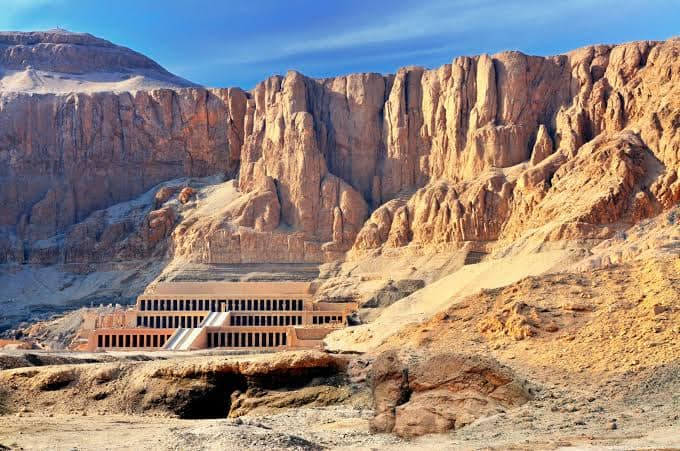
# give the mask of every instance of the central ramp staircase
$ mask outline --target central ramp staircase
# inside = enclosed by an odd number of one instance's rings
[[[198,328],[178,328],[175,332],[163,347],[163,349],[177,351],[188,350],[199,347],[201,346],[194,346],[197,341],[205,337],[205,328],[222,326],[228,318],[228,312],[211,312],[203,321]]]
[[[483,252],[471,251],[467,253],[465,258],[464,265],[477,264],[483,261],[483,260],[487,255],[487,254]]]
[[[213,327],[222,326],[225,322],[228,317],[228,312],[210,312],[210,313],[199,326],[204,327]]]
[[[166,350],[187,350],[191,349],[191,346],[201,334],[203,330],[202,328],[179,328],[166,343],[163,348]]]

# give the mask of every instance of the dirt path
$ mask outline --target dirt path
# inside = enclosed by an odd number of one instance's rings
[[[552,412],[550,402],[539,401],[530,403],[514,412],[485,419],[451,434],[426,436],[410,441],[404,441],[387,434],[369,434],[367,424],[369,412],[337,407],[310,409],[297,409],[282,414],[236,420],[185,420],[157,417],[123,416],[90,416],[60,415],[46,418],[35,413],[27,413],[20,417],[0,417],[0,444],[13,449],[38,450],[166,450],[189,449],[195,450],[330,449],[385,449],[389,450],[499,449],[680,449],[680,425],[675,412],[668,406],[656,411],[652,404],[630,411],[609,410],[594,414],[577,406],[577,411]],[[618,417],[618,428],[612,431],[608,420],[613,416]]]

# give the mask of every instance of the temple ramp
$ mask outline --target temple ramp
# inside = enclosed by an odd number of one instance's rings
[[[198,328],[178,328],[173,335],[168,341],[163,348],[166,350],[188,350],[200,348],[206,346],[200,346],[200,340],[205,341],[206,333],[205,327],[218,327],[223,325],[226,321],[228,317],[228,312],[210,312],[208,316],[203,320]]]
[[[189,329],[183,328],[178,328],[166,343],[162,349],[171,350],[175,349],[178,344],[184,337],[188,333]]]
[[[218,327],[224,325],[224,324],[228,317],[228,312],[211,312],[204,320],[201,324],[201,327]]]
[[[163,349],[168,350],[188,350],[192,349],[192,346],[204,332],[204,328],[200,327],[198,328],[181,328],[177,330],[164,346]]]

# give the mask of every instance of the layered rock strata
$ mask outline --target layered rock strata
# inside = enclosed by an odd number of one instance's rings
[[[236,210],[225,213],[232,227],[221,227],[219,218],[169,233],[153,232],[148,239],[173,236],[171,249],[190,261],[213,263],[263,261],[325,261],[376,251],[386,247],[419,246],[458,246],[461,242],[511,240],[536,233],[543,240],[610,237],[617,230],[677,204],[680,199],[679,64],[680,41],[673,39],[663,42],[637,42],[615,46],[592,46],[554,57],[534,57],[515,52],[459,58],[435,70],[408,67],[394,75],[358,74],[315,81],[296,72],[269,78],[247,93],[240,90],[179,89],[119,94],[3,95],[0,107],[0,177],[5,188],[0,193],[0,260],[41,262],[45,241],[61,237],[96,211],[133,198],[163,180],[183,176],[203,176],[218,173],[237,178],[244,200]],[[49,260],[68,260],[59,249]]]

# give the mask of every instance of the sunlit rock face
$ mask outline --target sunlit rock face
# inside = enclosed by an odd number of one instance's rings
[[[0,193],[0,226],[5,231],[5,239],[13,241],[13,250],[3,256],[3,260],[17,259],[16,253],[31,255],[32,243],[68,233],[71,227],[86,220],[93,212],[133,199],[162,181],[184,176],[203,176],[220,173],[233,176],[237,173],[241,143],[243,139],[243,112],[246,94],[239,90],[209,90],[201,89],[169,90],[164,89],[146,92],[51,95],[17,94],[2,96],[0,107],[0,173],[3,189]]]
[[[461,58],[435,71],[405,70],[396,77],[418,77],[419,81],[406,98],[419,105],[407,107],[403,100],[399,105],[408,110],[401,133],[403,148],[411,152],[410,158],[396,159],[397,163],[420,162],[406,172],[416,174],[407,185],[395,184],[385,171],[380,177],[382,195],[388,198],[401,188],[423,186],[396,212],[394,204],[387,203],[377,209],[360,232],[352,253],[416,243],[422,245],[467,241],[512,240],[535,233],[548,240],[610,237],[615,231],[673,206],[680,198],[680,139],[678,135],[680,66],[677,61],[680,41],[676,39],[663,42],[638,42],[616,46],[591,46],[552,58],[530,57],[513,52],[487,57]],[[392,111],[389,99],[385,107],[386,119]]]
[[[101,247],[135,233],[135,251],[119,248],[106,254],[115,259],[174,254],[195,262],[323,262],[403,246],[455,245],[465,241],[515,240],[541,229],[541,239],[606,238],[619,228],[669,208],[680,200],[679,63],[680,40],[638,42],[616,46],[592,46],[554,57],[534,57],[515,52],[459,58],[435,70],[407,67],[393,75],[359,74],[316,80],[294,72],[266,79],[250,92],[234,89],[177,88],[118,92],[83,92],[38,95],[3,91],[0,101],[0,261],[67,262],[85,236]],[[97,212],[138,197],[161,182],[182,177],[217,175],[237,180],[239,200],[217,215],[189,222],[174,203],[166,210],[106,233],[107,227],[97,226]],[[114,48],[89,36],[0,36],[5,49],[29,45],[36,40],[62,40],[68,50],[72,40],[85,40],[90,52],[100,48],[103,56],[82,71],[105,70],[122,63],[131,70],[154,69],[141,55],[111,56]],[[77,49],[34,56],[55,70],[76,70],[81,56]],[[22,59],[20,50],[6,50],[0,64],[10,67]],[[160,211],[174,194],[163,193],[152,211]],[[205,197],[199,196],[185,204],[200,206]]]

